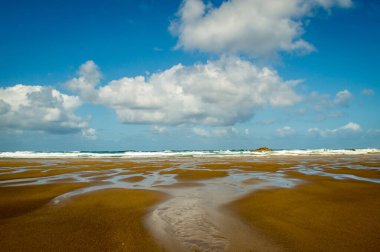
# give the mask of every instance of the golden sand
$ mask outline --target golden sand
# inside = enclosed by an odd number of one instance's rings
[[[140,190],[108,189],[85,194],[77,197],[64,204],[48,205],[29,213],[0,221],[0,246],[3,251],[161,251],[144,227],[143,219],[150,207],[157,203],[165,197],[162,193]]]
[[[81,167],[102,168],[110,168],[108,169],[114,168],[118,168],[122,167],[124,168],[135,167],[140,165],[139,163],[125,160],[111,160],[103,159],[99,160],[85,159],[76,159],[72,160],[65,160],[62,164],[62,166],[70,167],[77,166]]]
[[[137,182],[141,181],[145,179],[145,177],[141,176],[133,176],[123,179],[122,180],[126,182]]]
[[[176,169],[174,170],[161,172],[161,174],[176,174],[176,178],[180,180],[200,180],[227,176],[229,174],[225,171],[218,171],[198,170],[188,170],[180,169]]]
[[[39,166],[43,164],[37,160],[20,161],[11,159],[6,159],[4,160],[0,160],[0,167],[24,167],[35,166]]]
[[[0,220],[12,217],[16,217],[36,210],[44,206],[55,197],[67,192],[84,187],[88,185],[87,183],[76,183],[72,184],[68,183],[69,184],[56,184],[27,186],[11,187],[0,187]]]
[[[380,168],[380,164],[377,162],[370,162],[372,163],[368,162],[356,162],[352,164],[357,165],[371,167],[375,167]]]
[[[339,169],[325,169],[325,171],[329,173],[340,174],[348,174],[353,175],[364,178],[371,178],[380,179],[380,170],[362,169],[352,169],[343,167]]]
[[[62,169],[56,168],[53,170],[49,170],[49,168],[32,168],[30,169],[26,169],[22,172],[13,173],[5,174],[0,174],[0,180],[10,180],[14,179],[31,178],[45,177],[57,175],[78,171],[80,169]],[[50,169],[52,169],[51,166]]]
[[[355,181],[334,180],[327,177],[321,179],[315,178],[320,176],[309,176],[309,183],[290,189],[284,188],[258,191],[229,204],[230,208],[240,215],[247,223],[276,242],[287,251],[378,251],[380,244],[379,236],[380,232],[380,184]]]
[[[129,170],[136,173],[147,173],[171,167],[170,163],[166,162],[157,164],[149,162],[140,162],[140,163],[128,161],[118,161],[112,162],[108,160],[79,160],[60,160],[58,163],[55,159],[51,161],[57,163],[53,165],[43,166],[42,161],[35,160],[29,161],[4,160],[0,160],[0,167],[9,167],[11,168],[6,170],[9,171],[13,168],[18,167],[23,168],[22,172],[4,174],[0,173],[0,180],[7,180],[27,178],[31,178],[46,177],[70,173],[89,171],[93,172],[97,171],[101,172],[117,168],[121,168]],[[124,174],[129,174],[132,172],[124,172]],[[90,174],[83,176],[91,176]]]
[[[201,180],[225,177],[231,173],[267,172],[269,174],[280,171],[287,177],[303,180],[302,184],[296,187],[287,189],[273,189],[263,188],[227,205],[235,215],[242,219],[265,240],[273,241],[284,251],[377,251],[380,246],[380,184],[350,179],[344,180],[336,180],[328,176],[306,175],[294,170],[299,163],[307,167],[315,167],[325,172],[335,174],[349,174],[368,179],[380,179],[378,157],[367,157],[351,159],[340,159],[337,164],[337,157],[290,157],[253,159],[245,158],[205,159],[142,160],[134,161],[118,159],[92,160],[81,159],[65,160],[0,160],[0,202],[0,250],[11,251],[162,251],[144,227],[143,219],[153,205],[164,200],[166,196],[156,191],[121,189],[106,189],[85,194],[63,201],[56,205],[51,204],[52,199],[67,192],[95,184],[106,184],[102,180],[112,178],[116,168],[119,175],[134,175],[123,180],[129,182],[138,183],[154,172],[174,175],[178,182],[168,185],[163,185],[157,180],[152,188],[158,190],[162,188],[169,192],[185,186],[187,191],[192,187],[207,186],[207,181],[202,185]],[[81,178],[91,178],[88,183],[75,183],[75,176],[61,176],[47,182],[53,184],[6,187],[20,183],[15,179],[32,178],[27,182],[32,182],[39,178],[70,173],[80,174]],[[261,183],[261,178],[251,177],[240,182],[244,187]],[[182,163],[194,169],[166,169],[177,167]],[[8,173],[17,169],[22,169],[21,173]],[[351,165],[356,165],[360,169],[350,169]],[[252,247],[261,251],[269,250]]]
[[[153,172],[162,170],[163,169],[169,168],[168,166],[156,167],[151,167],[147,165],[148,166],[143,166],[136,168],[132,169],[133,172],[138,173],[148,174]]]
[[[297,164],[291,163],[286,164],[266,163],[254,163],[252,166],[248,167],[244,167],[243,171],[249,171],[268,172],[275,172],[281,169],[284,169],[292,167],[296,165]]]
[[[281,163],[267,162],[239,162],[235,160],[228,163],[218,163],[220,164],[211,163],[201,164],[200,167],[210,169],[240,169],[246,171],[250,171],[269,172],[274,172],[279,170],[280,169],[292,167],[296,164],[294,163]]]

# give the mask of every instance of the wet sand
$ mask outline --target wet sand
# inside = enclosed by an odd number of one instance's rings
[[[180,169],[177,169],[173,170],[161,172],[161,174],[174,174],[176,179],[184,181],[200,180],[227,176],[229,174],[225,171],[201,170],[190,170]]]
[[[0,159],[0,249],[4,251],[229,251],[377,251],[380,244],[380,155],[249,157],[165,158],[103,159]]]
[[[317,180],[311,179],[310,183],[295,188],[264,190],[255,192],[227,205],[241,216],[251,226],[267,236],[287,251],[379,251],[380,245],[380,184],[357,181],[338,181],[327,178],[323,180]]]
[[[50,202],[51,200],[60,195],[67,192],[84,187],[88,184],[70,183],[65,184],[55,184],[32,186],[10,187],[0,187],[0,220],[24,215],[34,211],[42,207]]]
[[[142,220],[152,206],[165,198],[164,194],[158,192],[141,190],[107,189],[85,194],[58,205],[46,204],[27,213],[9,218],[3,218],[0,222],[0,246],[2,251],[162,251],[145,228]],[[26,190],[31,188],[22,188]]]

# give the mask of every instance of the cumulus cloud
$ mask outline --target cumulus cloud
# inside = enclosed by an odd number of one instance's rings
[[[18,85],[5,88],[0,88],[0,128],[16,130],[38,130],[51,133],[56,133],[61,134],[66,133],[81,132],[86,135],[90,134],[94,136],[94,130],[89,128],[83,119],[74,114],[75,109],[82,105],[78,97],[66,95],[50,87],[36,86]]]
[[[341,127],[333,129],[328,129],[322,130],[318,128],[312,128],[308,129],[308,133],[314,135],[318,135],[322,137],[324,137],[340,135],[350,134],[357,133],[361,131],[362,131],[361,127],[359,124],[352,122],[350,122],[345,125]]]
[[[348,106],[352,99],[352,94],[347,90],[342,90],[344,91],[339,91],[336,95],[335,100],[334,98],[334,103],[335,105],[344,106]]]
[[[82,130],[82,135],[87,138],[94,140],[97,139],[97,133],[95,129],[91,128],[85,128],[83,129]]]
[[[91,89],[76,80],[86,79],[81,75],[68,83],[73,90],[77,90],[79,94],[84,100],[107,106],[115,111],[120,122],[125,123],[153,124],[160,125],[197,124],[219,126],[226,126],[249,120],[257,109],[266,105],[277,107],[289,106],[301,100],[300,96],[292,89],[299,81],[283,81],[275,71],[268,68],[260,68],[247,61],[236,58],[225,57],[219,60],[191,66],[176,65],[164,71],[153,74],[148,77],[141,76],[124,78],[112,81],[106,85],[95,89],[94,84]]]
[[[361,131],[361,127],[360,125],[356,123],[351,122],[349,123],[348,123],[339,129],[342,130],[357,131]]]
[[[195,127],[192,130],[194,134],[195,134],[202,137],[220,137],[235,136],[239,134],[239,130],[233,127],[215,128],[207,129]]]
[[[286,137],[294,135],[296,132],[292,127],[288,126],[283,126],[285,127],[279,128],[275,131],[276,136],[282,137]]]
[[[363,89],[361,93],[363,94],[361,95],[369,96],[373,96],[375,94],[374,90],[366,88],[364,89]]]
[[[259,56],[271,54],[278,51],[296,51],[304,53],[314,50],[313,46],[301,38],[304,30],[303,18],[311,16],[316,8],[322,8],[329,10],[333,7],[349,8],[352,4],[351,0],[261,0],[236,0],[224,1],[219,7],[215,7],[210,4],[206,5],[203,0],[184,0],[178,12],[178,19],[172,22],[169,28],[171,32],[179,38],[177,46],[186,50],[197,50],[216,53],[244,53],[253,56]]]
[[[0,115],[7,113],[11,108],[11,106],[7,103],[0,99]]]
[[[96,96],[95,87],[99,82],[101,78],[101,74],[99,70],[97,65],[92,61],[90,60],[81,65],[78,72],[78,77],[74,78],[67,83],[66,84],[66,85],[71,91],[78,92],[82,99],[87,100],[93,100]]]
[[[351,102],[353,97],[351,93],[346,89],[336,93],[335,97],[333,99],[327,94],[320,94],[316,92],[312,92],[308,100],[313,109],[317,111],[321,111],[337,107],[347,107],[349,106]]]

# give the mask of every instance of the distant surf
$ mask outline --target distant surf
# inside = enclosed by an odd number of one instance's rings
[[[0,152],[0,158],[132,158],[147,157],[151,158],[168,157],[203,157],[250,156],[300,156],[307,155],[305,156],[318,155],[354,155],[373,154],[380,153],[380,149],[376,148],[367,148],[365,149],[292,149],[284,150],[284,149],[260,152],[247,150],[202,150],[198,151],[188,150],[173,151],[175,150],[155,151],[78,151],[56,152],[21,151],[9,152]]]

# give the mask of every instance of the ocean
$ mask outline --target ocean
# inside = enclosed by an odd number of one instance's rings
[[[157,157],[205,157],[248,156],[301,156],[330,155],[352,155],[375,154],[380,154],[380,149],[376,148],[367,148],[365,149],[281,149],[270,151],[261,152],[246,150],[182,150],[176,151],[172,150],[158,151],[130,151],[132,150],[124,151],[73,151],[51,152],[26,151],[4,152],[0,152],[0,158],[116,158]]]

